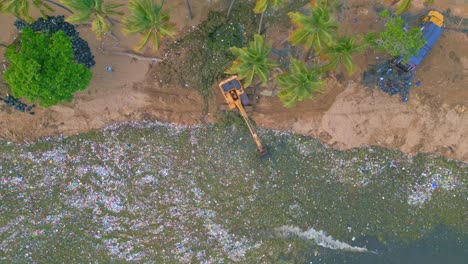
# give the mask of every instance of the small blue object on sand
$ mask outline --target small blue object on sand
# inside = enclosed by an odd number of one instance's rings
[[[113,72],[113,68],[111,66],[107,66],[109,67],[106,67],[106,70],[110,72]]]
[[[416,83],[415,81],[415,86],[420,86],[421,82],[422,81],[417,81]]]

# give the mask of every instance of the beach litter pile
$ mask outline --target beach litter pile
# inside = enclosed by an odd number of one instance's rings
[[[0,97],[0,101],[3,101],[7,106],[12,107],[17,110],[21,112],[27,112],[32,115],[36,114],[32,110],[34,107],[35,109],[35,104],[30,105],[28,106],[27,104],[23,103],[18,99],[10,95],[8,95],[4,98]]]
[[[270,157],[259,159],[247,128],[239,126],[180,126],[158,123],[126,123],[114,125],[103,130],[69,137],[47,138],[31,144],[20,145],[0,140],[0,262],[23,263],[39,261],[55,263],[113,263],[121,261],[164,263],[241,263],[280,262],[286,255],[290,260],[332,263],[327,252],[345,250],[342,254],[357,254],[349,251],[357,251],[378,259],[381,252],[363,238],[377,236],[381,242],[420,238],[442,223],[466,232],[465,221],[467,164],[422,154],[412,158],[397,151],[374,147],[341,151],[332,149],[316,140],[283,132],[259,130],[262,139],[269,148]],[[430,198],[411,204],[416,189],[437,183]],[[277,229],[290,225],[297,231],[285,236],[277,236]],[[302,230],[316,235],[311,240]]]
[[[414,83],[415,86],[419,86],[422,82],[413,80],[415,75],[414,71],[410,72],[405,72],[396,68],[392,65],[391,60],[386,60],[381,63],[375,64],[369,66],[368,70],[363,73],[363,83],[368,87],[372,88],[376,86],[384,92],[392,96],[397,94],[401,95],[402,102],[406,103],[409,97],[410,89]]]

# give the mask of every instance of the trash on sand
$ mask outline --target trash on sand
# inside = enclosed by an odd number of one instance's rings
[[[373,88],[376,84],[383,91],[391,95],[400,94],[402,97],[402,102],[406,103],[408,99],[409,94],[409,90],[412,84],[410,80],[412,80],[415,72],[404,72],[400,70],[393,69],[393,66],[390,60],[385,60],[380,63],[375,65],[371,65],[368,70],[363,73],[363,81],[364,85]]]

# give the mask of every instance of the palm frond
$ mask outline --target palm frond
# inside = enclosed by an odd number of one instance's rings
[[[268,58],[272,49],[271,44],[265,42],[263,37],[257,34],[256,34],[253,41],[250,42],[247,47],[240,48],[236,47],[231,47],[230,50],[236,57],[236,59],[231,66],[225,73],[238,75],[239,79],[243,81],[246,88],[252,83],[254,76],[258,76],[264,86],[268,81],[269,72],[271,68],[276,66],[276,64]]]
[[[275,79],[276,82],[280,89],[278,96],[285,107],[291,107],[303,100],[313,98],[314,95],[319,92],[323,92],[323,82],[320,78],[320,71],[315,68],[307,68],[305,64],[298,60],[291,58],[290,71],[279,75]]]
[[[347,36],[345,37],[341,37],[337,40],[336,44],[331,47],[327,48],[325,52],[328,58],[329,63],[323,67],[326,70],[334,70],[341,63],[343,63],[349,74],[353,73],[355,69],[355,65],[352,61],[352,55],[355,53],[360,53],[364,51],[366,47],[366,44],[361,44],[357,42],[356,38]]]
[[[129,7],[131,14],[124,19],[124,32],[128,34],[142,34],[143,36],[142,40],[135,50],[140,50],[151,40],[153,44],[152,46],[154,49],[158,49],[160,45],[160,38],[165,36],[174,37],[176,31],[174,26],[169,22],[169,15],[163,12],[162,9],[163,5],[158,5],[150,0],[130,0]]]
[[[103,34],[110,31],[110,26],[106,20],[110,15],[122,15],[124,13],[113,10],[120,7],[124,4],[108,3],[104,3],[103,0],[60,0],[62,3],[75,11],[76,12],[65,20],[71,23],[81,23],[86,22],[93,18],[92,25],[92,29],[99,39]]]
[[[329,46],[333,43],[334,33],[337,28],[337,24],[330,15],[328,11],[321,8],[311,9],[310,17],[298,12],[292,12],[288,13],[292,23],[296,28],[289,37],[289,41],[294,45],[304,45],[305,49],[309,50],[313,47],[317,53],[321,51],[324,45]]]
[[[27,21],[28,22],[32,22],[33,20],[29,13],[30,3],[31,1],[32,6],[38,9],[43,17],[48,12],[54,11],[49,5],[42,0],[0,0],[0,12],[5,13],[9,13]]]

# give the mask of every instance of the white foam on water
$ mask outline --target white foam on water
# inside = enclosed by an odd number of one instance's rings
[[[340,240],[335,240],[332,236],[328,236],[324,230],[318,231],[312,228],[308,229],[309,230],[303,231],[297,227],[289,226],[285,225],[275,229],[276,236],[284,237],[288,237],[293,234],[298,236],[299,238],[314,241],[316,244],[325,248],[348,251],[351,252],[359,252],[372,253],[377,254],[373,251],[370,251],[364,247],[360,247],[352,246],[344,242],[338,241]]]

